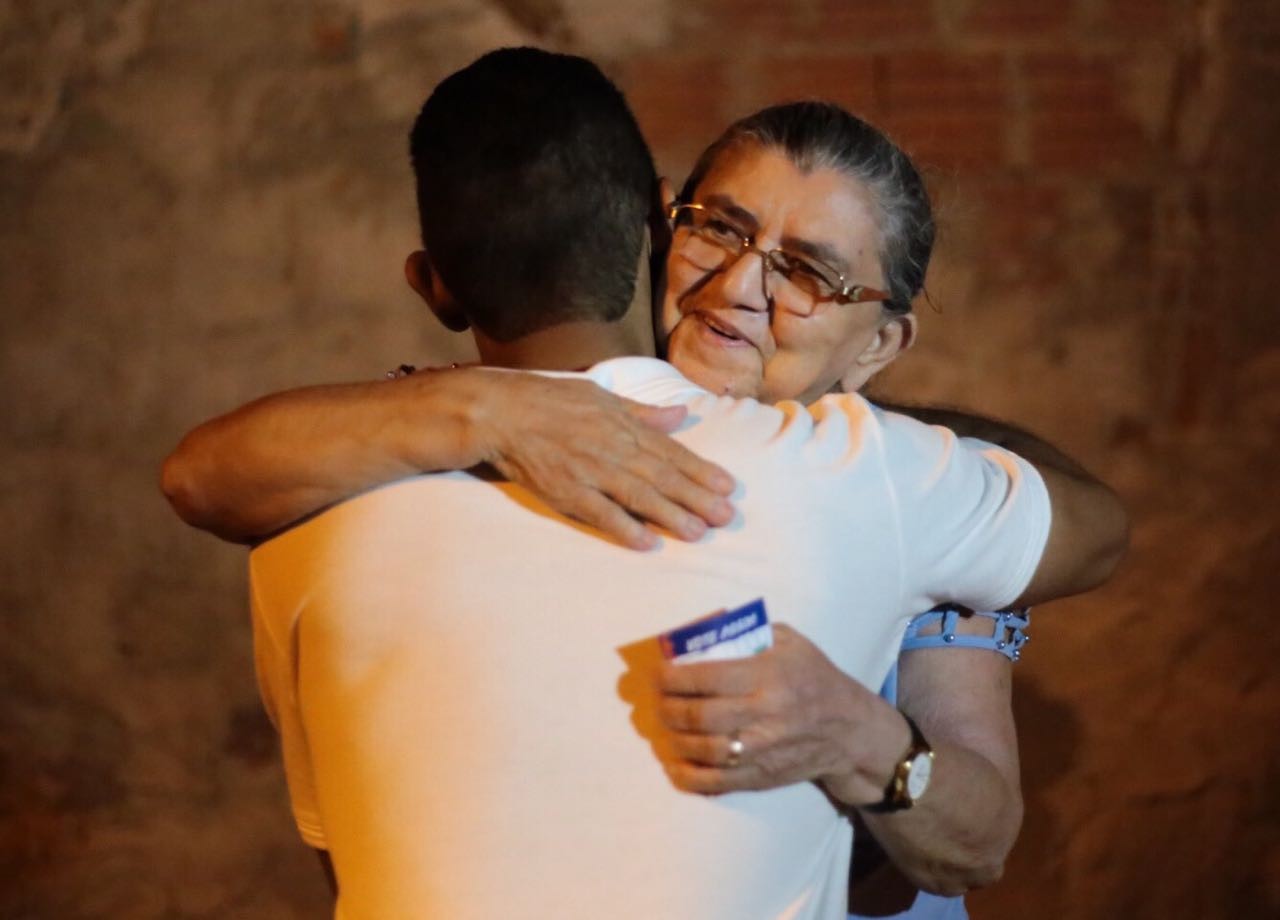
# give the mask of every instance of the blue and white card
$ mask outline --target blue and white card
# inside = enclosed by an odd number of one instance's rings
[[[658,638],[664,658],[679,663],[746,658],[772,647],[773,637],[764,602],[762,598],[735,609],[722,611],[661,634]]]

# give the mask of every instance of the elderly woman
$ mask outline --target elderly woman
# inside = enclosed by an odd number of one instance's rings
[[[922,181],[907,157],[877,130],[833,105],[802,103],[769,108],[735,124],[707,150],[667,214],[671,233],[654,325],[669,359],[689,378],[712,391],[767,400],[812,400],[833,389],[855,390],[909,346],[916,327],[910,304],[921,290],[934,238],[931,211]],[[663,673],[664,719],[682,759],[669,767],[673,781],[685,790],[709,794],[813,780],[858,814],[907,878],[920,888],[951,895],[997,878],[1021,821],[1016,742],[1010,709],[1010,661],[1019,641],[1016,617],[936,615],[913,627],[899,665],[897,708],[842,674],[803,636],[782,629],[774,653],[754,659],[671,668]],[[379,384],[300,390],[259,401],[194,430],[166,463],[165,488],[184,520],[227,538],[249,542],[371,485],[419,472],[489,463],[565,511],[641,549],[655,539],[637,516],[690,540],[729,518],[722,472],[697,459],[657,430],[673,419],[573,381],[459,369]],[[964,433],[986,437],[1075,478],[1088,479],[1073,463],[1022,432],[954,414],[920,413]],[[922,895],[909,916],[964,916],[962,903]],[[728,742],[734,755],[728,763],[715,754]]]

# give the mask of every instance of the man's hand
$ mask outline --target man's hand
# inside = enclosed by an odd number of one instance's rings
[[[708,527],[729,524],[735,512],[726,497],[734,489],[734,480],[723,468],[704,460],[668,436],[686,417],[685,407],[654,407],[618,397],[588,381],[526,375],[488,374],[498,386],[474,417],[490,463],[509,479],[524,486],[561,513],[596,527],[635,549],[648,549],[658,540],[645,521],[686,540],[698,540]]]
[[[875,803],[883,798],[897,759],[910,743],[910,732],[902,716],[885,701],[836,668],[815,645],[787,625],[774,624],[774,647],[751,658],[728,661],[661,665],[657,677],[659,719],[671,735],[668,740],[676,758],[664,765],[675,786],[686,791],[704,794],[773,788],[801,781],[817,780],[835,798],[848,806]],[[741,753],[735,758],[731,742],[741,741]]]

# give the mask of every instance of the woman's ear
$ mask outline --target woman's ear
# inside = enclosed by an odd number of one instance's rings
[[[470,326],[469,320],[459,304],[454,299],[433,267],[425,250],[417,250],[407,256],[404,266],[405,277],[411,288],[419,295],[439,321],[448,329],[455,332],[466,331]]]
[[[840,381],[840,388],[845,392],[856,392],[873,376],[886,367],[897,357],[911,347],[914,342],[916,333],[916,318],[914,314],[892,315],[882,322],[872,339],[854,361]]]

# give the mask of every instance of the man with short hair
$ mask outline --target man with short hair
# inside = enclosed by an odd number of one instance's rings
[[[663,774],[663,744],[645,675],[654,635],[695,617],[763,597],[783,643],[807,635],[844,673],[877,687],[891,666],[908,618],[944,599],[995,610],[1021,597],[1039,567],[1071,563],[1043,557],[1052,504],[1079,498],[1047,486],[1031,465],[1007,452],[970,445],[852,396],[824,399],[818,415],[711,396],[654,358],[646,261],[655,179],[645,144],[619,92],[583,59],[518,48],[492,53],[441,83],[421,111],[412,140],[425,249],[407,260],[408,280],[447,327],[473,329],[483,364],[577,376],[640,402],[688,410],[680,442],[729,470],[738,483],[736,520],[694,544],[666,541],[652,554],[636,554],[564,519],[515,484],[465,472],[418,476],[354,498],[260,545],[251,556],[256,645],[265,700],[283,736],[291,796],[302,836],[335,859],[342,917],[801,917],[842,916],[851,832],[847,819],[814,783],[708,798],[678,793]],[[729,763],[744,752],[731,747],[707,756]]]

